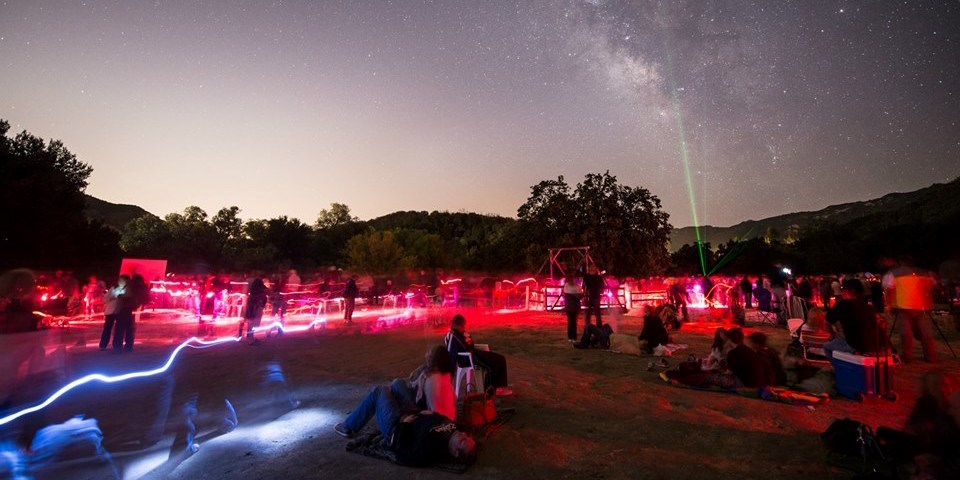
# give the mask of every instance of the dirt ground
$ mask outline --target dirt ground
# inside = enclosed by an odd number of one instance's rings
[[[500,407],[516,409],[512,418],[482,438],[478,462],[467,471],[465,477],[522,478],[849,478],[852,473],[828,467],[818,435],[836,418],[851,417],[872,425],[901,426],[915,400],[920,375],[934,368],[958,372],[960,364],[938,339],[942,363],[934,367],[916,362],[896,368],[897,403],[873,398],[862,404],[841,397],[815,407],[789,405],[719,393],[694,391],[667,385],[647,368],[651,359],[603,351],[573,349],[565,339],[565,320],[559,313],[507,312],[475,309],[463,311],[475,341],[507,356],[513,396],[500,398]],[[369,332],[362,319],[357,326],[336,325],[264,340],[259,346],[231,343],[204,349],[184,349],[168,374],[119,384],[92,384],[67,395],[48,409],[6,427],[28,429],[82,414],[99,420],[105,442],[123,479],[280,479],[397,477],[402,478],[449,478],[455,475],[435,469],[411,469],[344,451],[347,442],[331,430],[373,385],[406,375],[422,361],[424,350],[441,342],[446,326],[432,326],[433,320],[447,322],[455,310],[432,310],[410,325]],[[80,340],[70,351],[69,379],[94,371],[120,373],[162,365],[176,343],[168,339],[177,326],[150,326],[150,317],[141,322],[144,341],[133,354],[115,355],[98,351],[92,340]],[[191,457],[170,454],[174,431],[181,425],[180,406],[191,397],[197,398],[200,411],[201,449]],[[669,362],[674,365],[689,354],[707,355],[713,324],[689,324],[674,335],[674,342],[690,345]],[[294,410],[267,408],[276,392],[262,385],[267,364],[281,366],[290,392],[301,404]],[[236,430],[219,436],[209,431],[222,413],[224,398],[235,406],[241,424]],[[781,349],[790,341],[784,329],[757,327],[771,337],[771,345]],[[97,478],[101,474],[81,463],[67,466],[70,478]],[[628,315],[619,320],[620,332],[639,334],[641,319]],[[152,430],[163,437],[147,449],[135,442]],[[951,327],[947,337],[956,344],[957,333]],[[164,333],[150,339],[150,330]]]

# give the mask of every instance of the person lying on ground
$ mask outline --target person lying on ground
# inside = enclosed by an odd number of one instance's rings
[[[466,320],[462,315],[458,314],[453,317],[450,330],[443,339],[452,364],[464,368],[470,366],[469,360],[459,353],[468,352],[472,355],[475,366],[480,366],[486,369],[488,373],[485,378],[485,389],[494,388],[497,396],[511,395],[512,391],[508,388],[507,367],[506,360],[504,356],[495,352],[475,349],[472,337],[465,330]]]
[[[392,388],[403,382],[395,382],[391,387],[381,386],[374,387],[346,419],[333,427],[336,433],[347,438],[352,437],[374,418],[386,446],[395,453],[398,464],[416,467],[423,467],[450,461],[466,464],[474,463],[476,456],[476,443],[473,438],[464,432],[458,431],[455,424],[443,415],[427,410],[419,410],[409,397],[399,392],[394,392]]]

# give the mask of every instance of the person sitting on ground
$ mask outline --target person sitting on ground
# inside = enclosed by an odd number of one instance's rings
[[[841,297],[827,313],[827,328],[830,332],[832,339],[823,345],[824,352],[827,358],[832,361],[834,351],[852,353],[871,353],[886,349],[886,337],[878,323],[876,311],[863,300],[864,289],[862,284],[859,280],[851,279],[845,279],[842,284]]]
[[[654,314],[653,309],[649,306],[644,306],[643,326],[640,334],[638,337],[642,349],[647,353],[652,353],[655,348],[660,345],[667,345],[670,340],[662,319]]]
[[[413,371],[405,382],[406,388],[412,393],[413,401],[419,408],[433,411],[442,415],[453,422],[456,418],[455,396],[451,377],[454,370],[445,347],[440,344],[426,351],[425,358],[425,363]],[[404,381],[399,379],[395,381]]]
[[[673,305],[666,304],[658,307],[656,312],[665,327],[669,326],[674,330],[680,330],[681,324],[677,314],[677,311]]]
[[[758,353],[766,362],[766,385],[786,386],[787,382],[786,373],[779,353],[768,346],[767,336],[763,333],[759,332],[754,332],[748,337],[752,349]]]
[[[726,358],[729,353],[736,345],[729,340],[727,332],[724,328],[720,327],[715,330],[713,342],[711,348],[711,352],[707,359],[707,364],[704,370],[724,370],[726,367]]]
[[[960,391],[956,378],[937,372],[931,372],[924,376],[921,393],[907,421],[906,428],[917,441],[916,446],[918,455],[917,464],[924,463],[934,476],[923,478],[957,478],[960,473]]]
[[[939,372],[929,372],[922,378],[921,393],[905,424],[904,432],[882,426],[877,429],[877,435],[885,445],[887,454],[898,460],[912,458],[918,469],[916,478],[946,479],[960,477],[960,389],[955,378]]]
[[[573,344],[573,347],[577,349],[585,349],[593,347],[598,347],[604,349],[610,349],[610,338],[613,333],[612,327],[609,323],[605,323],[601,328],[591,324],[587,324],[580,341]]]
[[[726,361],[727,367],[737,379],[738,386],[753,387],[759,387],[768,384],[767,361],[753,350],[743,344],[744,337],[743,332],[740,328],[735,327],[728,330],[728,337],[735,346],[728,354]]]
[[[458,314],[453,317],[450,330],[443,339],[452,364],[461,367],[470,367],[469,359],[459,353],[468,352],[472,354],[475,365],[485,368],[488,373],[485,379],[485,388],[495,388],[495,395],[503,396],[511,395],[512,391],[508,388],[507,367],[506,360],[504,356],[494,352],[475,349],[472,338],[465,330],[466,319],[462,315]]]
[[[445,416],[429,410],[420,410],[412,403],[401,396],[395,395],[391,388],[382,385],[373,388],[361,402],[343,422],[335,425],[334,429],[337,434],[348,438],[353,436],[358,432],[374,417],[385,445],[396,454],[396,463],[407,466],[424,467],[434,464],[452,461],[465,464],[474,463],[476,456],[476,443],[473,438],[464,432],[458,431],[456,425]]]

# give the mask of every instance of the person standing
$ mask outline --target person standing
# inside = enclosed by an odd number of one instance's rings
[[[98,280],[96,276],[90,276],[87,284],[83,288],[84,317],[90,319],[95,313],[98,306],[102,301],[105,289],[103,283]]]
[[[919,337],[922,347],[924,360],[930,363],[938,363],[936,348],[931,330],[932,319],[928,318],[928,312],[933,309],[932,291],[935,281],[931,273],[915,268],[909,260],[904,260],[899,266],[892,269],[884,278],[887,300],[893,316],[901,326],[901,349],[900,353],[902,361],[907,362],[912,360],[914,335]]]
[[[701,285],[703,296],[704,304],[711,308],[713,307],[715,298],[714,283],[712,279],[706,274],[701,280]]]
[[[113,349],[115,353],[128,352],[132,351],[135,337],[134,312],[146,302],[149,291],[142,276],[134,273],[133,277],[127,277],[123,291],[118,296],[118,301],[113,342]],[[121,279],[127,276],[122,275]]]
[[[344,319],[346,324],[349,325],[353,323],[352,318],[355,306],[356,297],[358,296],[359,290],[356,281],[357,276],[353,275],[347,280],[344,292],[344,302],[345,306],[344,311]]]
[[[605,286],[603,278],[597,271],[596,267],[590,266],[583,278],[583,286],[587,300],[585,318],[586,326],[590,325],[591,314],[595,315],[597,328],[602,328],[600,301]]]
[[[832,289],[831,284],[831,280],[829,276],[825,276],[821,278],[819,283],[818,288],[822,304],[824,309],[829,309],[831,306]]]
[[[567,334],[569,343],[575,343],[577,338],[577,326],[578,316],[581,309],[581,300],[583,296],[583,290],[577,283],[575,277],[571,275],[566,278],[563,288],[564,310],[567,317]]]
[[[127,280],[127,276],[122,275],[119,280],[117,285],[107,290],[104,296],[104,324],[99,346],[101,351],[106,350],[111,338],[116,320],[116,313],[118,309],[118,297],[124,290]]]
[[[271,286],[268,297],[272,313],[283,326],[286,305],[286,300],[284,293],[286,290],[286,277],[276,272],[272,277]]]
[[[748,277],[744,276],[740,283],[740,290],[742,291],[744,300],[745,308],[748,309],[752,308],[753,286]]]
[[[260,325],[262,319],[263,311],[267,302],[267,289],[260,275],[255,273],[253,277],[248,283],[248,287],[246,307],[244,314],[244,323],[246,323],[247,329],[246,337],[252,346],[259,343],[254,337],[254,332]],[[283,334],[282,326],[279,330],[278,336]],[[242,332],[242,323],[241,325],[241,334]]]
[[[290,269],[286,281],[286,286],[288,293],[298,292],[301,287],[301,279],[298,275],[296,269]]]

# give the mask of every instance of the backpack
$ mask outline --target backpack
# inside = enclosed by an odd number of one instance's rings
[[[820,435],[829,453],[849,457],[858,457],[864,461],[873,460],[887,461],[888,457],[883,448],[883,441],[874,432],[870,426],[857,421],[846,418],[844,419],[836,420]]]
[[[462,417],[459,422],[467,427],[473,428],[477,428],[493,422],[497,417],[497,413],[495,403],[493,397],[485,394],[468,394],[464,399],[463,404]]]
[[[612,327],[608,324],[604,324],[601,329],[600,336],[599,334],[600,344],[601,348],[606,349],[610,349],[610,339],[613,333],[614,333]]]
[[[872,435],[872,430],[867,426],[857,421],[846,418],[834,421],[820,436],[828,452],[846,456],[857,456],[861,455],[861,448],[862,444],[861,435],[865,429]]]

